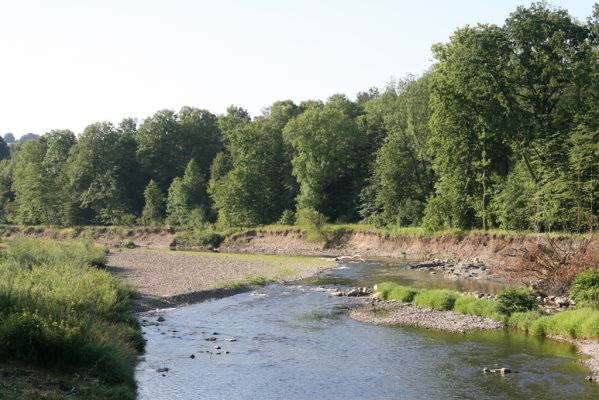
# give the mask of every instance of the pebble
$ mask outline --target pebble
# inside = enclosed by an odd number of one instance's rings
[[[157,322],[164,322],[165,320],[166,319],[162,316],[160,316],[157,318]]]

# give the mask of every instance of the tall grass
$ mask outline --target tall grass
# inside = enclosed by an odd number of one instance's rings
[[[459,295],[458,293],[450,290],[436,289],[421,289],[414,298],[414,304],[420,307],[432,308],[441,311],[452,310],[456,300]]]
[[[143,349],[143,341],[137,321],[129,312],[129,291],[114,277],[100,268],[105,263],[105,251],[89,242],[75,241],[59,242],[37,239],[15,239],[0,256],[0,360],[10,360],[50,368],[87,374],[119,389],[118,393],[127,393],[126,399],[134,396],[135,385],[133,373],[137,352]]]

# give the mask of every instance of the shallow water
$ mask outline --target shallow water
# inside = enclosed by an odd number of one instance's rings
[[[307,284],[290,286],[272,285],[252,292],[159,313],[166,319],[161,324],[144,326],[144,331],[148,340],[146,359],[139,364],[137,375],[140,399],[336,399],[463,399],[598,399],[599,386],[585,382],[586,370],[580,364],[574,348],[570,345],[507,331],[461,334],[452,334],[413,328],[373,326],[354,321],[345,316],[345,311],[360,300],[329,296],[327,289],[312,284],[313,280]],[[346,269],[333,270],[319,281],[366,285],[366,280],[389,267],[370,264],[355,264]],[[505,366],[519,372],[500,377],[481,373],[484,366],[491,368]],[[158,314],[148,313],[141,316],[149,322],[156,321]],[[216,337],[216,342],[205,341],[205,337]],[[156,370],[166,367],[170,370],[160,373]],[[234,337],[236,342],[224,341]]]

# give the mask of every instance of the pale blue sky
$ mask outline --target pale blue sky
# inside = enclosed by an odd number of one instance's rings
[[[90,122],[106,120],[117,122],[127,116],[141,119],[162,108],[178,109],[185,104],[223,113],[230,103],[245,107],[253,115],[277,100],[325,99],[333,93],[345,93],[350,97],[373,86],[382,87],[392,78],[412,73],[420,74],[432,64],[430,44],[447,40],[456,27],[483,22],[501,24],[518,5],[531,3],[524,0],[429,0],[305,0],[301,1],[271,0],[160,0],[56,0],[50,1],[0,0],[0,134],[11,132],[18,136],[28,132],[43,133],[51,129],[67,128],[79,133]],[[568,9],[574,17],[584,21],[590,14],[594,0],[553,0],[551,4]]]

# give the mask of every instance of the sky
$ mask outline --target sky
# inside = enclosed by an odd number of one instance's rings
[[[433,43],[446,42],[456,28],[479,22],[501,24],[518,5],[530,5],[526,0],[233,0],[37,0],[0,0],[0,134],[11,132],[18,137],[28,132],[42,134],[53,129],[70,129],[78,135],[89,123],[108,120],[116,123],[126,117],[142,119],[161,109],[179,109],[185,105],[206,109],[220,115],[232,104],[246,108],[254,117],[276,100],[325,99],[334,93],[343,93],[353,99],[356,93],[374,87],[384,87],[392,79],[425,72],[433,62],[430,48]],[[550,4],[568,9],[573,16],[582,21],[590,15],[595,0],[551,0]]]

